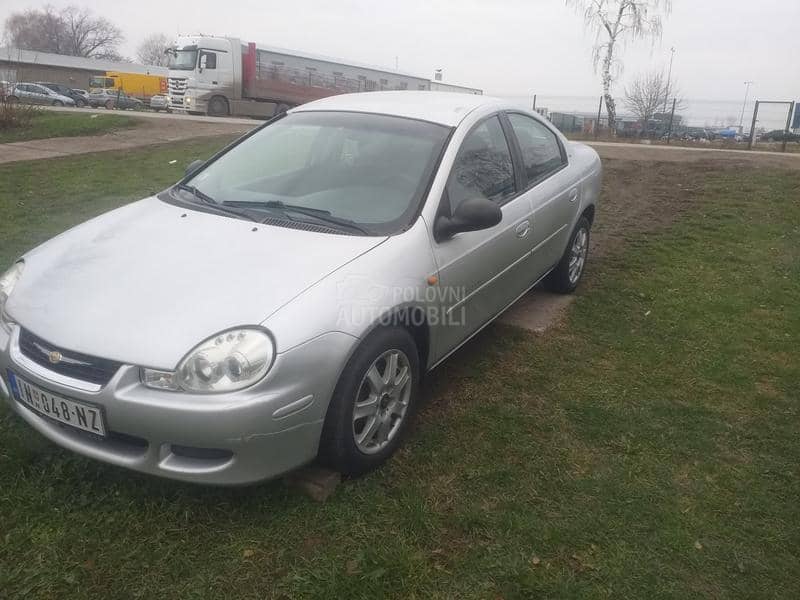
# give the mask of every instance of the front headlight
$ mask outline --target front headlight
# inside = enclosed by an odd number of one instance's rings
[[[16,263],[0,277],[0,326],[8,332],[10,331],[10,320],[5,310],[5,305],[22,273],[24,266],[24,262],[20,261]]]
[[[227,331],[214,336],[199,344],[183,359],[174,372],[167,372],[148,369],[142,369],[142,381],[146,386],[158,389],[204,393],[218,393],[235,391],[252,385],[264,377],[271,367],[276,351],[271,337],[264,331],[256,328],[242,328]]]

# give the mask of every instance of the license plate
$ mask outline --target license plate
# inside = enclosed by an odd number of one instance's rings
[[[39,414],[69,426],[101,436],[106,436],[106,431],[102,412],[98,407],[59,396],[29,383],[13,373],[8,371],[12,392],[17,401]]]

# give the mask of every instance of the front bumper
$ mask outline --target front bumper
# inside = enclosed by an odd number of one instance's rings
[[[140,383],[138,366],[123,365],[109,382],[99,390],[65,378],[29,360],[18,350],[19,326],[15,325],[10,335],[0,328],[0,393],[19,416],[40,433],[57,444],[88,457],[141,472],[190,482],[220,485],[246,484],[276,477],[313,460],[316,456],[327,406],[342,366],[356,339],[339,332],[327,333],[276,356],[275,363],[265,379],[251,388],[230,394],[200,395],[153,390]],[[56,394],[102,407],[109,435],[103,439],[41,416],[16,401],[11,395],[8,370],[37,386]]]

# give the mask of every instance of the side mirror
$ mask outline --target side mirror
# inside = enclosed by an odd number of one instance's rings
[[[204,161],[198,159],[193,161],[186,167],[185,172],[185,176],[189,176],[195,172],[204,165]]]
[[[451,217],[439,216],[436,220],[434,226],[434,236],[437,241],[447,239],[460,232],[475,231],[491,228],[502,221],[502,211],[497,204],[485,198],[471,198],[462,202]]]

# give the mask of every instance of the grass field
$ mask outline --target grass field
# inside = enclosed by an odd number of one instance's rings
[[[0,143],[5,143],[57,137],[84,136],[97,135],[114,130],[135,127],[138,122],[135,118],[118,114],[100,114],[76,111],[68,113],[39,110],[34,113],[30,126],[4,130],[0,128]]]
[[[701,183],[678,219],[656,229],[624,232],[615,251],[595,261],[564,325],[540,337],[501,325],[489,328],[432,375],[424,387],[426,399],[407,444],[386,467],[362,479],[345,482],[327,503],[319,505],[276,482],[245,489],[207,489],[148,478],[77,457],[43,440],[3,408],[0,413],[0,597],[53,598],[793,598],[800,594],[800,498],[798,432],[800,428],[800,172],[697,165]],[[186,162],[209,153],[220,142],[207,140],[141,151],[0,167],[0,257],[6,265],[25,249],[87,217],[152,191],[178,178]],[[608,190],[632,177],[629,163],[612,162],[607,170],[606,204],[615,202]],[[651,198],[653,213],[661,211],[662,194],[679,193],[678,164],[672,182]],[[598,220],[598,238],[611,224]]]

